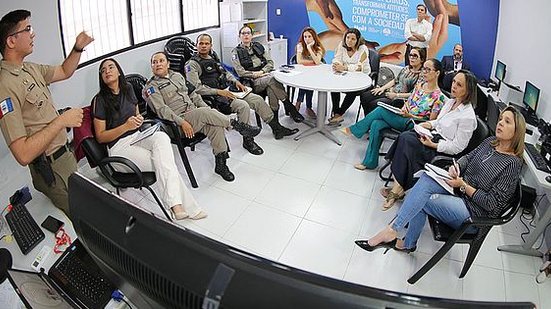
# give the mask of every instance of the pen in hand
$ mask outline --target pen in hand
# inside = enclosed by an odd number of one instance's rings
[[[459,166],[454,158],[451,160],[453,161],[454,173],[456,175],[451,175],[455,178],[459,177],[460,173],[460,171]]]

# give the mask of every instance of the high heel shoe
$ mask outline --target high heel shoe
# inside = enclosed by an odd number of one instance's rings
[[[411,248],[400,248],[396,247],[396,244],[395,244],[392,249],[396,250],[394,251],[402,252],[408,254],[412,253],[416,251],[416,246]]]
[[[386,254],[390,249],[395,248],[395,247],[397,240],[396,237],[394,240],[387,242],[383,242],[378,244],[374,246],[369,245],[368,240],[356,240],[355,242],[358,246],[367,251],[371,252],[377,249],[382,248],[386,248],[384,253],[382,254]]]

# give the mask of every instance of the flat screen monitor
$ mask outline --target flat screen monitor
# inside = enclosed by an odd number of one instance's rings
[[[523,102],[526,107],[532,111],[535,112],[537,108],[540,94],[540,89],[535,86],[530,82],[526,81],[525,89],[523,97]]]
[[[77,172],[69,178],[69,200],[71,219],[79,239],[114,285],[123,291],[137,308],[355,308],[535,308],[531,303],[508,303],[455,300],[411,295],[364,286],[319,275],[278,263],[216,241],[171,222],[121,198],[92,182]],[[455,277],[449,280],[460,280]]]
[[[498,60],[496,66],[495,74],[495,78],[500,82],[501,82],[504,80],[506,72],[506,65],[502,62]]]

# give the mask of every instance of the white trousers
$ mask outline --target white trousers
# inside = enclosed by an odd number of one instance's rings
[[[187,213],[192,217],[198,214],[201,210],[190,191],[185,185],[177,168],[174,157],[172,148],[169,137],[163,132],[157,132],[150,136],[130,146],[130,144],[134,137],[138,132],[121,139],[109,150],[109,156],[118,156],[126,158],[130,160],[134,163],[143,171],[154,171],[161,191],[156,193],[160,195],[160,199],[165,207],[172,207],[181,203]],[[123,171],[118,165],[116,170]]]

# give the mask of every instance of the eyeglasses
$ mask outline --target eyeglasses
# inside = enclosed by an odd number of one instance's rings
[[[420,69],[424,72],[426,72],[437,71],[433,69],[428,67],[423,67]]]
[[[409,56],[411,58],[415,58],[413,59],[419,58],[419,55],[410,53]]]
[[[33,33],[34,31],[32,26],[31,25],[27,25],[25,28],[19,31],[17,31],[13,33],[8,35],[8,37],[12,36],[25,32]]]
[[[253,33],[249,31],[244,31],[246,32],[242,32],[239,34],[244,35],[250,35]]]

